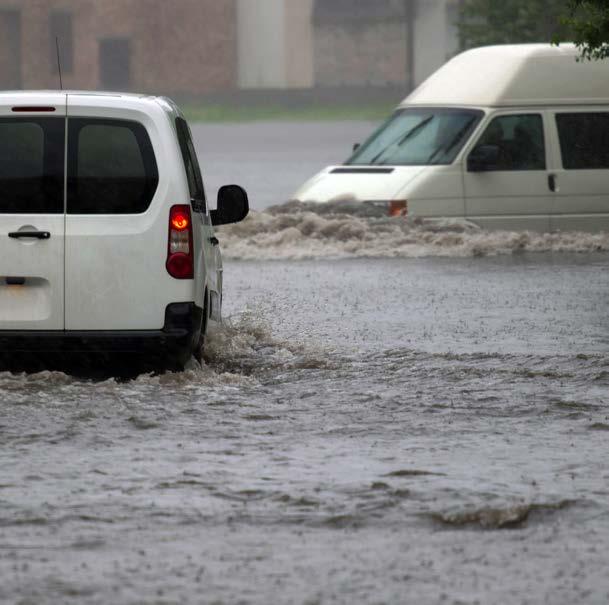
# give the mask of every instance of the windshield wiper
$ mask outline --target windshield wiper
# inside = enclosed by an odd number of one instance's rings
[[[476,118],[472,117],[456,134],[447,145],[442,146],[435,150],[429,157],[426,162],[427,165],[430,165],[436,157],[441,151],[446,154],[456,146],[460,141],[470,127],[472,123]]]
[[[421,121],[417,124],[404,135],[400,138],[395,141],[385,148],[370,160],[370,164],[374,164],[386,151],[396,146],[399,148],[415,135],[417,133],[434,119],[434,115],[431,115]]]

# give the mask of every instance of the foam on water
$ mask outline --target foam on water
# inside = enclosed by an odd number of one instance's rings
[[[485,231],[468,221],[459,219],[442,219],[432,221],[385,217],[385,209],[371,205],[345,201],[325,204],[291,202],[260,212],[252,211],[249,217],[241,223],[219,229],[223,251],[226,258],[249,260],[376,257],[381,258],[413,258],[431,256],[462,257],[510,254],[521,252],[584,252],[609,251],[609,233],[596,234],[576,232],[545,233],[501,231]]]
[[[285,341],[274,336],[271,325],[258,311],[250,309],[225,319],[222,323],[212,322],[206,339],[203,364],[199,363],[192,357],[183,372],[145,373],[134,377],[130,383],[134,389],[147,385],[171,386],[234,387],[245,387],[258,385],[266,372],[278,369],[296,370],[300,369],[327,368],[329,363],[324,351],[295,340]],[[13,399],[17,396],[27,400],[34,393],[44,397],[48,390],[61,391],[71,387],[80,389],[90,384],[97,393],[119,391],[123,393],[130,388],[123,381],[105,376],[99,378],[94,367],[90,376],[80,371],[76,377],[60,371],[23,372],[13,373],[5,371],[0,373],[0,403],[4,392]]]

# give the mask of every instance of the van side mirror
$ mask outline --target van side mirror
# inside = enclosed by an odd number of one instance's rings
[[[500,150],[498,146],[494,145],[479,145],[473,149],[468,157],[467,164],[467,170],[470,172],[480,172],[497,170],[497,167],[499,162]]]
[[[237,185],[226,185],[221,187],[218,193],[217,206],[217,210],[211,210],[211,221],[214,226],[236,223],[241,221],[249,214],[249,203],[246,191],[241,187]]]
[[[353,152],[359,151],[358,150],[361,146],[361,144],[359,143],[355,143],[353,146]]]

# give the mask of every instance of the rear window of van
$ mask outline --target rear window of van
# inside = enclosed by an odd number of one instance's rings
[[[150,139],[143,125],[133,121],[84,118],[69,118],[67,212],[73,214],[137,214],[145,212],[151,204],[158,185],[158,168]]]
[[[64,118],[1,118],[0,123],[0,214],[63,214],[65,122]]]

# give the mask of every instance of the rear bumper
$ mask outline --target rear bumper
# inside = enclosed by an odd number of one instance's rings
[[[173,303],[166,308],[164,328],[157,330],[123,331],[0,331],[0,357],[6,358],[14,355],[51,353],[56,354],[107,354],[122,353],[180,360],[187,360],[199,338],[202,314],[202,309],[192,303]]]

